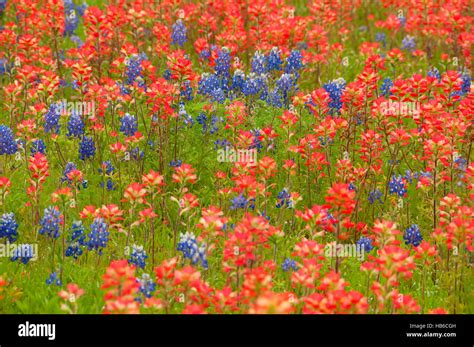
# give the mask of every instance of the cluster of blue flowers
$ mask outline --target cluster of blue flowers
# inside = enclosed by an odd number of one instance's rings
[[[376,42],[380,42],[385,49],[385,47],[387,42],[386,39],[386,34],[381,32],[377,32],[375,35],[375,40]]]
[[[218,125],[223,122],[222,118],[218,118],[216,114],[212,114],[210,118],[203,112],[201,112],[196,118],[197,123],[201,125],[202,127],[202,133],[204,134],[208,132],[210,133],[208,134],[213,134],[219,131]]]
[[[143,73],[143,69],[141,65],[143,61],[148,59],[145,53],[139,53],[141,54],[136,54],[129,57],[126,62],[126,85],[132,85],[136,82],[139,87],[146,89],[145,81],[144,81],[142,73]],[[129,94],[130,92],[127,87],[123,86],[122,93],[125,94]]]
[[[132,250],[128,262],[135,265],[140,268],[145,268],[146,264],[146,260],[148,257],[143,247],[143,246],[132,245]]]
[[[402,175],[393,175],[389,183],[389,193],[392,194],[396,194],[400,197],[404,197],[407,192],[407,190]]]
[[[185,104],[184,102],[180,102],[179,107],[178,117],[183,123],[185,127],[191,128],[194,124],[194,120],[192,116],[186,111]]]
[[[276,208],[286,207],[287,208],[293,208],[293,202],[291,198],[291,195],[285,187],[283,190],[279,192],[277,196],[278,200],[277,205],[276,203]]]
[[[420,244],[423,239],[419,226],[417,224],[413,224],[405,230],[404,236],[405,244],[409,245],[410,244],[416,247],[420,245]]]
[[[172,44],[176,44],[182,47],[187,40],[187,36],[186,34],[187,30],[185,26],[183,21],[179,18],[172,26],[172,31],[171,36],[172,40]]]
[[[382,198],[382,193],[378,188],[369,192],[368,200],[370,204],[374,204],[377,200],[379,203],[383,203]]]
[[[3,154],[11,155],[16,153],[18,149],[18,145],[16,141],[15,140],[13,132],[8,126],[2,124],[1,126],[0,124],[0,155],[5,155]]]
[[[411,52],[415,50],[416,49],[416,45],[415,38],[412,36],[408,35],[404,37],[402,41],[402,49]]]
[[[121,122],[120,131],[126,136],[134,136],[138,129],[138,123],[136,117],[127,113],[121,118]]]
[[[91,230],[89,234],[89,239],[87,243],[88,250],[96,250],[100,256],[102,253],[102,249],[106,247],[108,242],[109,238],[108,226],[102,218],[95,218],[91,226]]]
[[[73,111],[69,119],[67,126],[67,137],[81,138],[84,134],[85,129],[85,125],[80,115],[75,111]]]
[[[94,139],[90,136],[84,136],[81,141],[79,147],[79,158],[84,161],[87,159],[92,158],[95,156],[96,149]]]
[[[71,36],[71,38],[79,38],[74,34],[79,24],[79,20],[83,15],[88,6],[84,3],[81,5],[75,5],[72,0],[63,0],[64,5],[65,25],[63,35],[66,36]]]
[[[391,78],[388,77],[384,79],[382,85],[380,89],[381,93],[384,97],[388,97],[392,94],[390,90],[391,89],[393,85],[393,80],[392,82]]]
[[[68,257],[72,257],[76,259],[83,254],[83,247],[87,245],[86,240],[85,229],[81,221],[74,221],[71,226],[70,230],[72,235],[68,241],[68,247],[66,250],[65,255]]]
[[[329,94],[331,101],[329,102],[330,112],[332,115],[339,113],[341,108],[342,108],[342,104],[341,97],[343,93],[346,86],[346,81],[342,78],[340,78],[329,82],[323,85],[323,89]]]
[[[281,58],[281,53],[278,48],[274,48],[266,55],[259,52],[255,53],[251,62],[251,70],[247,75],[241,70],[235,70],[232,76],[230,72],[231,58],[229,51],[224,48],[220,50],[212,46],[210,50],[217,50],[217,57],[213,74],[205,73],[202,75],[198,85],[198,94],[205,95],[209,97],[213,102],[223,103],[227,98],[231,100],[237,97],[242,96],[249,97],[266,101],[268,105],[275,107],[288,107],[290,94],[297,90],[297,81],[299,77],[299,72],[303,65],[301,52],[297,50],[292,51],[284,64]],[[271,74],[282,69],[284,73],[279,78]],[[211,52],[203,52],[201,55],[205,54],[206,58]]]
[[[14,213],[6,213],[1,216],[0,221],[0,239],[5,238],[10,242],[14,242],[17,240],[18,236],[18,225],[15,219],[15,217]]]
[[[106,182],[102,181],[100,182],[100,186],[103,187],[105,186],[108,191],[116,190],[115,189],[116,187],[112,179],[112,177],[115,172],[115,168],[110,160],[103,162],[102,166],[98,169],[98,172],[103,175],[106,176]]]
[[[61,286],[62,285],[62,281],[60,279],[57,274],[57,272],[52,272],[46,280],[46,284],[48,285],[52,285],[53,284],[57,286]]]
[[[282,264],[282,268],[284,272],[288,272],[289,270],[296,271],[298,270],[298,268],[295,260],[293,260],[290,258],[286,258]]]
[[[231,210],[244,209],[249,208],[253,210],[255,207],[255,200],[254,198],[248,199],[246,199],[244,195],[240,194],[232,199],[230,208]]]
[[[46,152],[46,146],[43,140],[41,139],[35,139],[37,140],[33,140],[30,148],[30,152],[33,157],[36,153],[40,153],[45,154]]]
[[[40,222],[41,227],[38,234],[44,235],[50,238],[55,239],[59,237],[59,229],[61,221],[61,212],[53,206],[49,206],[44,211],[44,215]]]
[[[180,235],[180,239],[176,249],[181,252],[182,252],[185,259],[190,259],[193,265],[200,263],[206,270],[208,268],[207,253],[207,247],[206,243],[202,242],[201,244],[198,244],[196,237],[193,233],[186,233]]]
[[[0,16],[2,15],[6,7],[7,1],[8,0],[0,0]]]
[[[156,284],[152,279],[149,274],[143,273],[145,274],[142,274],[141,278],[137,278],[137,283],[139,283],[139,293],[145,298],[151,298],[153,294],[156,290]],[[142,302],[142,298],[139,296],[136,300],[139,302]]]
[[[365,237],[361,237],[357,242],[356,245],[365,252],[368,253],[374,248],[372,244],[372,240],[369,238]]]
[[[60,108],[58,104],[56,103],[52,103],[43,118],[44,120],[44,130],[46,133],[50,133],[59,134],[60,130],[60,126],[59,122],[60,118]]]

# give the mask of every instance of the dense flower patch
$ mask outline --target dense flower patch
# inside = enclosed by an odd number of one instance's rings
[[[474,312],[472,265],[474,227],[473,96],[471,80],[474,17],[470,0],[290,1],[267,0],[171,1],[128,0],[79,2],[75,0],[0,0],[0,278],[0,313],[469,313]]]

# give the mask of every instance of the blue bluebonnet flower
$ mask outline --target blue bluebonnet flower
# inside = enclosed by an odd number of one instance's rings
[[[470,92],[471,86],[471,76],[467,73],[465,73],[461,75],[462,80],[461,91],[463,94],[464,95]]]
[[[44,116],[43,118],[45,123],[44,124],[44,130],[46,133],[50,133],[59,134],[60,130],[59,119],[60,121],[60,108],[58,104],[56,103],[52,103],[48,111]]]
[[[7,0],[0,0],[0,16],[2,15],[5,9],[7,4]]]
[[[302,55],[300,51],[296,50],[292,50],[286,61],[285,70],[284,68],[285,73],[289,74],[293,73],[298,75],[298,71],[304,66],[302,60]]]
[[[383,203],[382,198],[382,193],[377,187],[377,189],[370,191],[369,194],[368,200],[370,204],[374,204],[377,200],[379,203]]]
[[[406,17],[403,15],[399,15],[398,18],[400,23],[402,27],[405,27],[406,25]]]
[[[255,51],[251,64],[251,70],[252,72],[258,74],[256,75],[264,74],[267,72],[266,63],[266,56],[261,53],[257,51],[256,53]]]
[[[8,64],[7,60],[3,58],[1,58],[0,61],[0,76],[10,71],[10,65],[12,64]]]
[[[87,246],[89,250],[96,250],[100,254],[102,254],[102,249],[106,247],[108,242],[109,238],[108,226],[102,218],[95,218],[93,222],[90,226],[91,230],[89,234],[89,239],[87,242]]]
[[[241,92],[243,87],[245,83],[246,77],[243,71],[239,69],[238,69],[234,71],[234,74],[232,78],[232,84],[231,82],[232,89],[236,92]]]
[[[392,194],[396,194],[400,197],[404,197],[407,192],[403,178],[401,175],[393,175],[389,183],[389,193]]]
[[[18,225],[15,219],[15,217],[14,213],[6,213],[1,216],[0,223],[0,240],[1,238],[5,238],[10,242],[14,242],[17,240],[18,236]]]
[[[170,167],[180,167],[182,164],[182,160],[178,159],[176,160],[172,160],[169,164]]]
[[[348,189],[352,191],[356,191],[357,189],[356,185],[352,182],[350,182],[348,188]]]
[[[63,176],[61,178],[61,183],[68,182],[68,184],[71,183],[71,182],[67,176],[70,172],[77,169],[77,168],[76,164],[72,162],[68,162],[65,167],[65,168],[63,172]]]
[[[217,76],[222,77],[230,77],[230,72],[231,60],[230,51],[225,47],[224,47],[218,51],[218,54],[215,63],[214,69]]]
[[[471,88],[471,77],[469,73],[462,73],[461,75],[462,85],[461,83],[461,88],[460,90],[453,93],[452,92],[452,96],[463,96],[469,93]]]
[[[377,32],[375,36],[375,41],[378,42],[382,43],[382,46],[385,47],[386,45],[386,34],[381,32]]]
[[[278,88],[274,88],[273,90],[268,93],[267,99],[267,103],[268,105],[273,107],[280,108],[283,106],[283,98],[281,94],[280,95],[279,90]]]
[[[179,105],[179,110],[178,114],[179,118],[183,121],[184,125],[185,125],[190,128],[194,125],[194,120],[192,116],[187,112],[183,102],[182,101]]]
[[[296,271],[298,270],[298,267],[295,260],[293,260],[290,258],[286,258],[282,264],[282,268],[284,272],[288,272],[289,270]]]
[[[134,136],[134,135],[138,129],[138,123],[136,118],[128,113],[126,113],[121,119],[121,124],[120,131],[126,136]]]
[[[341,78],[328,82],[322,86],[329,95],[331,99],[329,103],[330,111],[333,114],[340,111],[342,107],[341,97],[346,86],[346,81],[342,78]]]
[[[115,170],[115,169],[111,161],[109,160],[103,162],[101,167],[98,170],[99,173],[104,174],[110,176],[114,174]]]
[[[406,50],[410,52],[414,51],[416,49],[416,45],[415,38],[412,36],[408,35],[404,37],[402,41],[402,49]]]
[[[136,161],[144,158],[144,154],[146,154],[138,147],[134,147],[130,152],[131,158]]]
[[[46,280],[46,284],[49,285],[55,284],[56,286],[60,286],[62,285],[62,281],[60,279],[57,274],[57,272],[52,272]]]
[[[179,18],[172,26],[172,31],[171,36],[172,40],[172,44],[177,44],[182,47],[187,40],[187,38],[186,34],[187,30],[185,26],[183,21]]]
[[[146,260],[148,257],[143,247],[144,246],[141,246],[133,245],[129,260],[127,261],[131,264],[133,264],[140,268],[145,268],[146,264]]]
[[[253,134],[253,139],[252,143],[249,147],[249,149],[257,149],[258,152],[261,152],[260,151],[263,146],[261,140],[261,136],[260,129],[254,129],[249,131]]]
[[[213,90],[212,90],[210,94],[211,100],[220,104],[223,104],[225,101],[226,97],[224,92],[221,88],[217,88]]]
[[[92,137],[84,136],[81,141],[80,143],[79,150],[79,155],[80,159],[84,161],[85,160],[94,157],[96,150],[95,144],[93,139]]]
[[[243,194],[240,194],[232,199],[230,208],[231,210],[240,209],[244,209],[247,207],[248,203],[248,201]]]
[[[413,224],[405,230],[404,236],[405,244],[407,245],[411,244],[416,247],[420,244],[423,239],[421,232],[418,225],[417,224]]]
[[[81,48],[84,44],[84,43],[80,38],[80,37],[76,35],[72,35],[70,38],[71,41],[76,44],[77,48]]]
[[[143,69],[141,65],[142,62],[148,58],[144,52],[139,54],[135,54],[129,57],[126,61],[126,79],[125,83],[128,85],[132,85],[133,83],[138,82],[138,87],[146,87],[143,78],[142,71]]]
[[[278,193],[277,197],[279,201],[277,202],[276,207],[279,208],[283,207],[292,208],[293,206],[293,202],[291,198],[291,195],[285,187],[283,190]]]
[[[65,19],[64,24],[65,25],[63,35],[66,36],[70,36],[74,34],[79,24],[79,16],[77,12],[76,11],[75,5],[72,0],[63,0],[64,6],[64,15]]]
[[[16,153],[18,149],[18,145],[16,141],[15,140],[13,132],[8,126],[2,124],[1,126],[0,124],[0,155],[8,154],[9,155],[14,154]]]
[[[171,70],[167,69],[164,69],[166,70],[162,73],[164,74],[162,75],[164,79],[168,81],[171,80],[171,76],[172,76]]]
[[[220,81],[218,77],[215,74],[203,73],[199,82],[198,83],[198,94],[205,95],[211,95],[212,91],[216,89],[220,88]]]
[[[86,240],[85,229],[81,221],[74,221],[72,224],[70,229],[72,233],[70,238],[68,241],[68,247],[66,250],[65,255],[68,257],[72,257],[77,260],[79,256],[83,254],[83,247],[86,246]]]
[[[286,103],[288,100],[288,96],[289,92],[296,88],[296,80],[293,75],[285,73],[280,76],[280,78],[276,81],[276,85],[278,88],[278,90],[282,95]]]
[[[357,242],[356,245],[357,245],[359,249],[363,249],[364,251],[364,252],[368,253],[374,248],[372,244],[372,240],[369,238],[365,237],[361,237]]]
[[[176,249],[181,252],[182,252],[185,259],[190,259],[193,265],[201,263],[202,266],[206,269],[208,268],[207,253],[206,249],[207,247],[206,243],[203,242],[199,245],[194,234],[192,233],[186,233],[180,235],[180,239]]]
[[[156,290],[156,283],[154,282],[149,274],[143,273],[145,274],[142,274],[141,278],[137,278],[137,282],[139,283],[139,293],[143,295],[143,297],[147,298],[151,298],[153,294]],[[142,302],[141,298],[137,298],[140,299],[137,301]]]
[[[388,77],[383,80],[383,83],[380,89],[382,95],[386,97],[388,97],[392,94],[390,90],[391,89],[393,85],[393,81]]]
[[[41,139],[37,139],[32,141],[32,146],[31,144],[30,151],[31,155],[34,156],[37,152],[44,154],[46,153],[46,146],[43,140]]]
[[[44,211],[44,215],[40,222],[41,227],[39,231],[39,234],[47,236],[50,238],[59,238],[59,229],[61,221],[61,213],[58,209],[53,206],[48,206]]]
[[[214,142],[214,149],[217,150],[220,146],[220,148],[225,149],[229,147],[232,147],[232,144],[226,139],[219,140],[219,139]]]
[[[277,47],[273,47],[269,53],[267,57],[267,67],[268,71],[279,71],[282,69],[282,65],[283,63],[281,57],[281,52]]]
[[[180,93],[181,97],[188,101],[194,100],[193,99],[193,94],[192,96],[193,90],[193,89],[190,84],[190,82],[191,81],[187,80],[183,82]]]
[[[78,113],[74,111],[71,115],[68,122],[67,127],[68,132],[67,133],[67,137],[71,137],[80,138],[84,134],[85,126],[83,121],[81,117]]]
[[[37,256],[34,252],[33,248],[31,244],[19,244],[15,249],[11,258],[11,262],[12,260],[13,262],[18,260],[22,263],[26,265],[29,261]]]
[[[406,170],[405,173],[404,178],[409,184],[413,183],[413,176],[411,171],[410,170]]]
[[[432,69],[428,71],[427,76],[435,78],[439,80],[441,80],[441,75],[438,69],[434,67],[433,69],[432,67]]]
[[[466,171],[468,162],[467,161],[465,158],[461,157],[457,157],[454,161],[454,162],[457,166],[458,169],[462,171]]]

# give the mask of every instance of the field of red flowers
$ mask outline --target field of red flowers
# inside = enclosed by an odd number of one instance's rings
[[[474,157],[473,151],[474,94],[471,85],[474,13],[470,0],[286,0],[108,0],[0,0],[0,313],[375,313],[473,313]]]

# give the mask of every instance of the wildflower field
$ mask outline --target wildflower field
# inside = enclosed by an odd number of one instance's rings
[[[473,135],[474,95],[471,85],[474,13],[470,0],[293,0],[210,0],[206,1],[172,0],[0,0],[0,313],[282,313],[457,314],[474,313],[473,279],[474,191]]]

